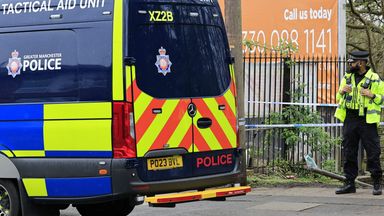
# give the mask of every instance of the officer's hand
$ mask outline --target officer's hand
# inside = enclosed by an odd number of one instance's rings
[[[375,97],[374,96],[374,94],[372,94],[372,92],[368,89],[361,89],[361,95],[364,96],[371,98]]]
[[[352,92],[352,87],[348,85],[345,85],[342,89],[341,95],[342,94],[348,93]]]

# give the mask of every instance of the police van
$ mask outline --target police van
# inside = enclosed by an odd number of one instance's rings
[[[237,140],[236,97],[234,72],[222,16],[216,0],[2,0],[0,6],[0,215],[12,216],[23,215],[59,215],[59,210],[71,204],[84,216],[106,215],[123,216],[128,215],[136,204],[143,203],[143,196],[147,196],[147,202],[154,206],[172,206],[176,203],[206,199],[222,199],[223,197],[246,194],[251,189],[237,186],[241,176],[239,166],[241,153]]]

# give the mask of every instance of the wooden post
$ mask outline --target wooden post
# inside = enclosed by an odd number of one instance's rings
[[[242,36],[242,27],[241,4],[241,0],[225,0],[225,23],[232,55],[235,59],[235,65],[234,63],[236,81],[237,85],[237,99],[238,107],[239,129],[239,140],[240,146],[243,150],[241,162],[242,180],[241,185],[247,185],[246,176],[246,163],[245,152],[246,148],[245,143],[245,122],[244,99],[244,80],[243,69]]]

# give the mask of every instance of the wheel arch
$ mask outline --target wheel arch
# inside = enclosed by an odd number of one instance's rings
[[[1,169],[0,175],[0,179],[20,179],[20,174],[18,170],[14,164],[7,156],[0,152],[0,171]]]

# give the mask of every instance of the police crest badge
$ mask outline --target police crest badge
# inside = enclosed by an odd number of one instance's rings
[[[172,63],[170,60],[169,55],[166,55],[166,48],[165,50],[162,46],[158,51],[160,55],[157,55],[157,60],[155,64],[158,70],[158,73],[162,73],[165,77],[167,74],[167,73],[171,73],[171,69]]]
[[[16,51],[16,50],[11,53],[11,58],[9,58],[8,65],[6,67],[8,71],[8,75],[11,75],[14,79],[18,74],[19,76],[22,68],[21,58],[19,58],[19,52]]]

